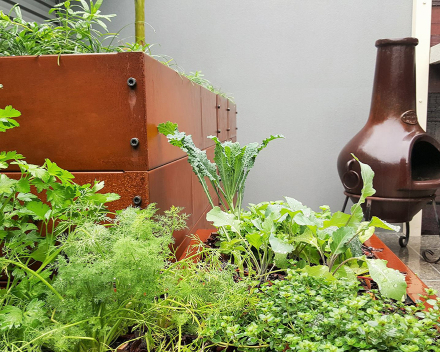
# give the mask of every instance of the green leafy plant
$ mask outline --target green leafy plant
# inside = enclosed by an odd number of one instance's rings
[[[52,292],[57,298],[63,300],[61,296],[51,283],[53,268],[49,267],[59,254],[63,246],[57,242],[63,237],[67,237],[76,231],[77,226],[90,221],[100,222],[106,220],[107,210],[105,203],[120,198],[115,194],[98,194],[104,183],[80,186],[72,182],[74,176],[48,159],[42,167],[26,163],[21,155],[14,152],[4,152],[0,153],[0,169],[7,169],[11,164],[19,167],[20,171],[14,179],[3,173],[0,174],[0,266],[2,275],[6,278],[6,287],[0,289],[0,348],[8,348],[20,341],[35,337],[41,327],[49,321],[44,301],[47,291]],[[20,116],[20,112],[9,106],[0,110],[0,131],[4,132],[19,125],[14,118]]]
[[[375,298],[368,294],[359,294],[359,288],[357,283],[344,279],[328,281],[324,278],[314,277],[306,273],[289,269],[287,279],[274,282],[270,285],[265,284],[259,292],[254,293],[256,300],[250,302],[244,311],[239,311],[227,314],[214,314],[209,317],[199,332],[205,341],[224,348],[234,348],[238,350],[322,352],[365,351],[440,351],[437,328],[440,316],[439,305],[440,299],[430,301],[435,307],[426,312],[422,303],[412,306],[408,306],[376,296]]]
[[[230,211],[239,216],[240,215],[246,180],[250,170],[254,166],[255,160],[261,150],[265,148],[271,140],[281,138],[285,138],[281,135],[271,136],[263,141],[261,145],[257,143],[251,143],[242,147],[238,142],[228,142],[221,143],[217,137],[213,136],[209,136],[215,143],[215,154],[213,163],[207,158],[206,153],[195,146],[190,135],[187,135],[183,132],[179,132],[177,124],[169,122],[158,124],[158,131],[168,138],[169,143],[180,148],[188,154],[188,161],[191,165],[194,172],[202,185],[212,207],[215,207],[206,182],[205,177],[209,180],[220,201],[225,209]]]
[[[162,274],[160,280],[160,296],[137,324],[144,334],[144,344],[152,351],[201,351],[208,347],[206,343],[197,333],[204,325],[205,320],[212,314],[229,314],[246,309],[250,299],[254,298],[248,294],[252,290],[252,283],[249,279],[237,280],[236,267],[222,262],[218,251],[201,247],[195,256],[202,256],[204,261],[194,261],[194,257],[189,257],[181,261],[169,264]]]
[[[51,310],[51,321],[40,334],[21,346],[23,348],[34,346],[49,346],[55,351],[107,351],[114,340],[142,317],[142,312],[150,306],[158,291],[160,273],[170,255],[168,246],[173,242],[172,233],[185,227],[186,216],[180,214],[180,208],[173,208],[158,216],[154,204],[150,204],[146,209],[128,208],[118,213],[115,219],[102,225],[90,221],[78,227],[75,231],[61,239],[61,251],[52,267],[58,271],[51,285],[58,294],[46,289],[46,308]],[[17,329],[9,329],[5,334],[13,335]]]
[[[375,191],[372,185],[374,173],[368,165],[359,162],[364,183],[360,200],[352,206],[350,215],[338,212],[332,215],[328,206],[321,207],[321,212],[317,213],[292,198],[286,197],[286,201],[268,202],[250,206],[250,211],[242,213],[240,219],[234,214],[227,213],[215,207],[207,215],[207,219],[217,227],[222,228],[225,235],[220,244],[220,250],[232,255],[236,263],[246,262],[249,271],[254,270],[259,277],[265,278],[270,264],[282,269],[287,268],[289,258],[300,260],[299,265],[311,275],[321,276],[334,280],[338,277],[345,277],[355,281],[357,276],[369,272],[385,296],[399,300],[406,294],[406,284],[404,276],[397,271],[386,267],[386,262],[376,259],[372,260],[365,258],[360,246],[373,234],[376,227],[392,230],[399,229],[375,217],[368,221],[362,222],[363,214],[361,207],[367,197],[373,195]]]
[[[136,35],[135,43],[125,43],[118,33],[108,33],[107,22],[111,21],[115,14],[103,15],[100,10],[103,0],[70,0],[60,2],[48,12],[56,17],[41,23],[24,21],[19,5],[15,5],[7,15],[0,10],[0,56],[45,55],[54,55],[88,53],[122,52],[133,51],[141,51],[156,59],[165,65],[175,70],[183,76],[213,92],[232,100],[229,95],[214,87],[208,80],[204,79],[200,71],[185,75],[171,57],[164,55],[153,54],[152,49],[154,45],[145,41],[145,20],[143,8],[144,4],[140,1],[136,0],[137,9],[136,14],[140,16],[135,19]]]

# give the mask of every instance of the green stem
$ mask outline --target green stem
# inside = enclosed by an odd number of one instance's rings
[[[145,0],[135,0],[135,37],[136,43],[137,43],[143,46],[145,45]]]
[[[354,260],[362,260],[362,258],[358,257],[351,257],[353,258],[349,258],[345,260],[341,263],[338,266],[334,271],[332,274],[334,276],[337,271],[345,264],[349,261]],[[331,272],[331,267],[329,271]]]
[[[19,262],[17,262],[10,260],[2,258],[0,258],[0,262],[4,262],[12,264],[21,268],[30,274],[34,276],[49,288],[60,300],[64,300],[62,296],[42,277],[37,273],[31,269]]]

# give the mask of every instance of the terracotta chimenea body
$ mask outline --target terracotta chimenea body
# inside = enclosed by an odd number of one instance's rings
[[[382,39],[375,42],[378,49],[370,115],[366,124],[347,144],[340,153],[337,164],[339,174],[347,195],[355,202],[359,197],[362,186],[360,168],[351,155],[352,152],[361,161],[370,165],[375,173],[373,183],[376,193],[370,200],[371,207],[369,211],[371,216],[377,216],[389,222],[408,222],[432,198],[440,184],[440,145],[422,129],[418,122],[416,111],[415,65],[415,47],[418,43],[417,38],[405,38],[396,40]]]

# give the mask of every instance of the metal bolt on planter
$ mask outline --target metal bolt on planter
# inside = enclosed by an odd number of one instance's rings
[[[135,148],[138,147],[139,143],[139,139],[137,138],[131,138],[130,142],[131,146]]]
[[[227,111],[231,111],[231,109],[229,108],[227,108]]]
[[[217,105],[217,107],[219,110],[221,106],[219,105]]]
[[[141,196],[137,196],[133,197],[133,204],[137,206],[140,206],[142,202],[142,200]]]
[[[136,86],[137,81],[136,80],[135,78],[131,77],[129,79],[128,77],[127,84],[129,87],[133,87]]]

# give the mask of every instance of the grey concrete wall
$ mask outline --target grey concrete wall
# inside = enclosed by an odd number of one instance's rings
[[[239,141],[243,143],[261,140],[271,134],[283,133],[287,139],[274,142],[261,153],[248,179],[245,202],[256,202],[281,199],[284,195],[293,197],[316,209],[323,204],[329,204],[335,212],[340,209],[344,198],[336,167],[337,156],[344,145],[363,125],[368,117],[376,53],[375,39],[411,36],[412,0],[372,0],[364,1],[342,0],[329,1],[319,0],[218,0],[147,0],[146,20],[156,31],[147,28],[148,42],[161,44],[155,47],[155,53],[171,55],[186,72],[201,70],[209,80],[234,96],[238,107]],[[112,31],[134,22],[134,0],[104,0],[103,12],[119,14],[111,24]],[[133,25],[121,32],[128,41],[133,41]]]

